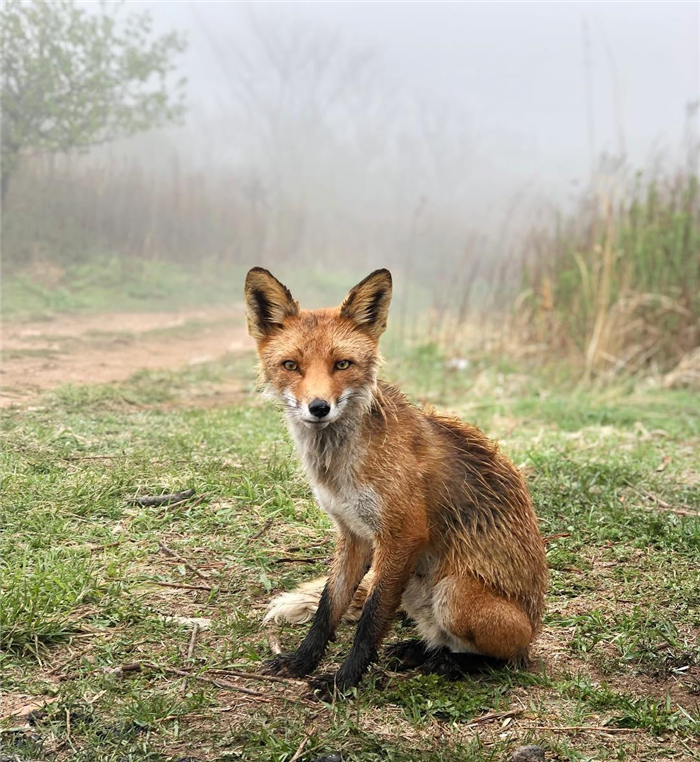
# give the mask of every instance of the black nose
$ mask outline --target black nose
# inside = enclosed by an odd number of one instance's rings
[[[330,412],[331,408],[329,404],[324,400],[318,398],[311,401],[309,405],[309,412],[314,416],[320,419],[326,416]]]

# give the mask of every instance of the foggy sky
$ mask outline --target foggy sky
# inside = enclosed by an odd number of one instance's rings
[[[482,172],[501,176],[513,188],[529,182],[544,190],[584,178],[590,166],[589,116],[586,103],[584,63],[584,21],[589,30],[595,152],[617,152],[621,142],[632,163],[642,165],[655,150],[677,151],[683,131],[685,107],[700,92],[700,4],[693,2],[566,2],[448,3],[360,2],[218,3],[199,0],[195,2],[142,2],[130,4],[150,9],[160,29],[178,28],[187,32],[191,47],[182,62],[188,81],[191,120],[202,110],[209,113],[228,97],[227,75],[214,57],[202,26],[225,41],[246,39],[245,14],[250,8],[260,20],[290,17],[322,34],[338,30],[348,41],[373,48],[388,79],[398,88],[459,124],[474,145],[474,162]]]

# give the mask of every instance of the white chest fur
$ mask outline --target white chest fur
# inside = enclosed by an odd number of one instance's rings
[[[323,485],[315,484],[313,490],[320,507],[333,519],[335,523],[370,542],[374,541],[377,535],[379,527],[379,505],[377,497],[373,490],[368,487],[362,487],[339,494],[332,491]]]
[[[291,425],[290,430],[293,436],[305,470],[315,496],[320,506],[338,525],[371,542],[375,539],[379,528],[380,500],[370,485],[362,483],[356,476],[364,454],[364,450],[354,430],[337,426],[317,433],[298,425]]]

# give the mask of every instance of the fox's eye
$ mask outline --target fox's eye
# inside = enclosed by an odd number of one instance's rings
[[[344,370],[350,367],[351,363],[351,361],[347,360],[341,360],[335,363],[335,368],[338,370]]]
[[[298,365],[294,361],[288,360],[287,360],[282,363],[282,366],[288,371],[295,371],[298,369]]]

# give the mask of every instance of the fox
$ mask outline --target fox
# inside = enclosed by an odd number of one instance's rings
[[[265,664],[267,674],[302,678],[317,670],[341,620],[354,610],[359,615],[352,645],[337,673],[318,676],[312,686],[341,696],[362,681],[400,609],[415,623],[419,638],[395,644],[388,651],[397,669],[419,668],[448,676],[469,668],[475,659],[496,664],[527,661],[530,648],[541,628],[548,574],[544,545],[528,490],[521,472],[479,429],[460,420],[414,406],[400,390],[378,378],[382,359],[378,343],[387,326],[393,281],[388,269],[377,269],[352,288],[339,307],[303,311],[287,287],[265,269],[256,266],[247,273],[244,291],[247,329],[256,344],[262,392],[279,404],[316,501],[335,526],[338,537],[328,577],[310,583],[273,604],[268,617],[293,611],[298,622],[314,611],[310,628],[296,651],[279,654]]]

